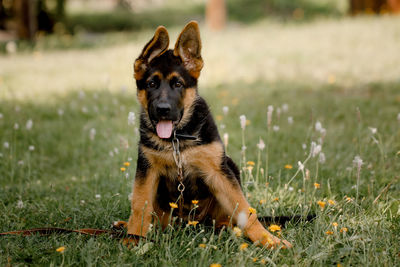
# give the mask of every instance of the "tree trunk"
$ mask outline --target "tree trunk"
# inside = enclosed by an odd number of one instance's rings
[[[37,30],[38,25],[37,24],[36,0],[15,0],[14,4],[16,12],[17,30],[18,38],[27,40],[34,41]]]
[[[206,23],[208,27],[212,30],[216,31],[221,30],[225,27],[226,21],[226,9],[225,0],[208,0],[206,8]]]

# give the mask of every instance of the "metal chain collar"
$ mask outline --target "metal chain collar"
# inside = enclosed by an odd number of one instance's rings
[[[176,131],[174,131],[174,135],[172,140],[173,152],[173,156],[175,163],[177,167],[177,178],[179,182],[177,189],[180,193],[178,200],[179,217],[183,219],[183,208],[184,202],[183,193],[185,189],[185,187],[183,183],[183,171],[181,154],[180,153],[179,140],[176,135]]]

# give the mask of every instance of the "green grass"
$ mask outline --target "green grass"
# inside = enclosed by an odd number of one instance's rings
[[[336,24],[332,21],[292,27],[273,25],[266,29],[262,25],[228,31],[218,36],[203,31],[206,66],[200,84],[200,92],[210,104],[222,134],[229,133],[228,153],[237,163],[241,163],[242,132],[238,117],[244,113],[250,122],[245,130],[246,160],[257,163],[250,176],[248,170],[243,170],[244,186],[250,202],[260,215],[317,214],[313,222],[290,223],[282,227],[282,235],[295,245],[291,250],[269,250],[254,246],[246,238],[237,238],[228,230],[217,232],[204,226],[172,228],[162,231],[155,227],[149,236],[152,240],[129,249],[118,241],[105,236],[93,238],[74,234],[24,237],[16,236],[0,237],[0,265],[94,265],[207,266],[215,262],[227,266],[244,266],[275,265],[325,266],[339,263],[345,266],[398,266],[400,219],[400,154],[400,123],[397,119],[400,109],[400,83],[397,68],[393,63],[398,55],[392,53],[398,30],[394,19],[379,20],[346,20]],[[148,34],[144,32],[142,37],[128,45],[90,51],[55,52],[31,55],[27,54],[0,58],[7,68],[1,72],[0,125],[0,232],[38,227],[95,228],[109,229],[113,221],[127,219],[130,214],[129,196],[135,171],[137,125],[127,125],[128,111],[139,112],[132,84],[127,91],[120,90],[121,84],[129,84],[128,78],[120,73],[131,73],[129,62],[137,54]],[[298,162],[307,158],[312,140],[317,143],[321,135],[314,127],[318,120],[326,130],[321,150],[326,156],[326,163],[318,163],[318,156],[304,164],[310,176],[300,173],[286,186],[298,169]],[[262,176],[259,184],[252,183],[258,164],[258,138],[268,144],[268,188]],[[358,71],[348,71],[357,58],[348,54],[349,44],[364,43],[364,50],[358,52],[375,60],[369,65],[357,63]],[[250,46],[260,40],[260,33],[281,33],[267,45],[271,50],[253,51]],[[221,55],[221,38],[229,45],[237,34],[245,35],[247,41],[229,48]],[[370,42],[365,32],[386,24],[388,32],[378,42],[373,32]],[[317,36],[313,48],[320,56],[314,59],[305,41],[310,31]],[[267,130],[267,105],[274,105],[272,125],[279,126],[279,131]],[[237,68],[242,72],[229,78],[226,74],[232,62],[245,62]],[[325,42],[332,33],[342,41],[326,50]],[[357,154],[363,159],[359,182],[353,160]],[[255,67],[272,71],[253,74],[255,63],[261,61],[258,53],[268,58]],[[277,64],[274,70],[268,67],[273,56],[285,62],[284,66]],[[356,38],[348,32],[338,33],[344,28],[362,30]],[[383,42],[387,48],[378,56],[371,52]],[[327,204],[322,211],[316,201],[335,200],[335,205]],[[265,169],[267,153],[262,150],[259,165]],[[132,158],[126,172],[119,171],[122,164]],[[119,67],[98,63],[99,58],[104,62],[117,62]],[[250,246],[242,252],[238,247],[246,241]],[[222,106],[229,106],[229,114],[223,115]],[[32,120],[33,126],[30,130],[25,127],[28,120]],[[56,252],[59,246],[66,246],[63,254]],[[286,41],[298,48],[282,46]],[[97,130],[94,138],[90,138],[91,129]],[[304,68],[293,74],[299,63]],[[342,227],[349,228],[347,233],[339,233]],[[36,71],[28,72],[32,65],[38,66]],[[103,80],[104,72],[109,74],[108,82]],[[288,104],[288,112],[283,111],[283,104]],[[314,182],[321,184],[321,188],[315,189]],[[293,117],[293,124],[288,124],[288,117]],[[285,169],[285,164],[291,164],[293,169]],[[374,135],[369,127],[378,128]],[[282,110],[278,119],[277,113],[278,106]],[[236,48],[237,54],[228,53]],[[207,248],[198,247],[203,242]]]

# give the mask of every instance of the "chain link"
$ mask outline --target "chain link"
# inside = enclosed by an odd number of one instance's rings
[[[179,140],[176,135],[176,131],[174,131],[174,135],[172,140],[173,152],[173,156],[175,163],[177,167],[178,176],[177,176],[179,183],[177,187],[177,189],[180,193],[180,195],[178,199],[179,204],[178,205],[179,213],[179,217],[183,219],[183,206],[184,204],[183,193],[185,189],[185,185],[183,183],[183,175],[182,158],[180,153]]]

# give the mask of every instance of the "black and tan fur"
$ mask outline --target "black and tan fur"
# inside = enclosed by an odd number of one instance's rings
[[[195,136],[197,140],[180,140],[180,148],[183,162],[184,182],[186,188],[184,192],[184,215],[186,219],[189,211],[192,207],[191,200],[199,200],[199,207],[196,212],[198,220],[202,222],[210,222],[215,219],[216,224],[227,222],[229,216],[233,216],[233,224],[237,222],[239,212],[243,213],[249,218],[243,228],[244,234],[254,242],[258,242],[263,245],[274,246],[283,242],[285,246],[290,247],[290,243],[279,239],[268,232],[262,225],[255,214],[250,214],[249,205],[241,189],[239,171],[235,164],[226,154],[215,123],[205,100],[198,95],[197,83],[203,64],[201,56],[201,44],[198,24],[193,21],[187,24],[179,36],[174,49],[168,51],[169,39],[167,30],[162,26],[158,27],[154,36],[144,48],[134,64],[134,75],[137,85],[137,96],[141,105],[140,126],[140,140],[139,144],[136,176],[133,187],[132,212],[127,226],[129,234],[145,236],[151,224],[158,220],[164,228],[167,224],[170,211],[169,202],[175,202],[179,195],[177,188],[177,169],[173,157],[171,138],[162,140],[157,134],[155,128],[157,121],[157,103],[167,103],[171,106],[168,115],[173,122],[175,133]]]

